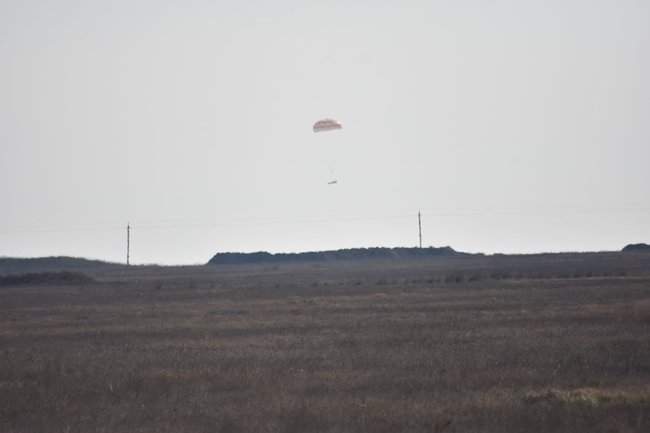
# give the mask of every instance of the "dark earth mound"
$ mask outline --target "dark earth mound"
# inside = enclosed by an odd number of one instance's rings
[[[314,252],[292,253],[282,253],[274,254],[266,252],[242,253],[218,253],[207,263],[212,265],[235,264],[280,263],[317,262],[322,261],[336,261],[378,259],[404,259],[462,255],[467,254],[457,252],[450,247],[406,248],[378,248],[359,248]]]
[[[648,244],[643,243],[640,243],[636,244],[629,244],[622,249],[623,252],[650,252],[650,245]]]

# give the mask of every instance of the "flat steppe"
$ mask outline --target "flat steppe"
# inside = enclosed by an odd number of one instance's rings
[[[650,432],[650,254],[603,253],[439,258],[422,260],[335,262],[272,266],[112,267],[86,270],[93,281],[5,284],[0,289],[0,433],[71,432],[287,432]]]

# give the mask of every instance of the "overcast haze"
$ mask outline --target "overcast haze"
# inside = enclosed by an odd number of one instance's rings
[[[136,263],[200,263],[219,251],[296,251],[368,246],[416,246],[418,211],[422,209],[425,245],[449,245],[462,251],[517,252],[618,249],[630,242],[650,241],[650,3],[646,1],[330,1],[225,2],[221,1],[0,1],[0,256],[70,255],[124,261],[126,223],[133,224],[132,260]],[[327,116],[343,122],[344,130],[314,135],[310,125]],[[326,185],[335,176],[339,185]]]

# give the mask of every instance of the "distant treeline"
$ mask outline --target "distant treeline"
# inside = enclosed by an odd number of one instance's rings
[[[207,263],[212,265],[235,264],[278,263],[289,263],[333,261],[391,259],[406,259],[448,256],[463,256],[468,254],[454,251],[451,247],[405,248],[388,248],[379,247],[375,248],[359,248],[314,252],[290,253],[282,253],[274,254],[266,252],[242,253],[218,253]]]

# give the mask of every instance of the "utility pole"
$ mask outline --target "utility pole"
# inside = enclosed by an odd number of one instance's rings
[[[130,260],[130,224],[127,223],[127,243],[126,260],[126,264],[128,267]]]
[[[421,250],[422,246],[422,233],[421,218],[421,214],[419,210],[418,215],[418,219],[419,237],[419,247]]]

